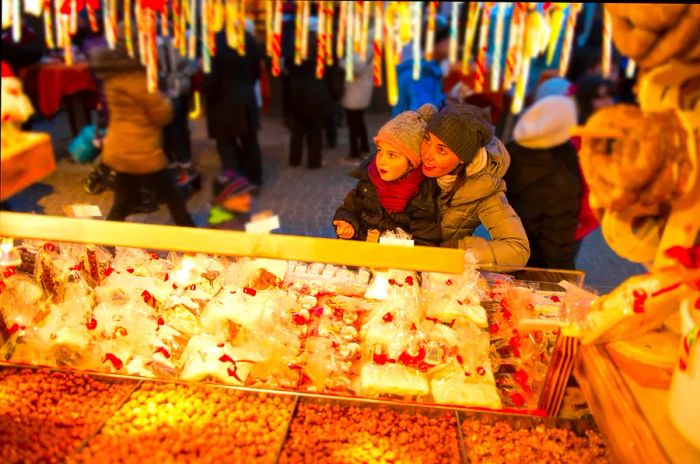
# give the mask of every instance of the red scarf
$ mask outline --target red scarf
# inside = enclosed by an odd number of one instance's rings
[[[399,179],[392,181],[383,181],[376,165],[376,158],[368,165],[368,171],[369,177],[376,189],[380,203],[385,210],[391,213],[396,213],[404,211],[408,203],[419,191],[420,185],[425,178],[421,169],[416,168],[411,170],[407,175]]]

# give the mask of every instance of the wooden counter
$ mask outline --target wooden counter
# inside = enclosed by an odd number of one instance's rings
[[[23,137],[15,144],[2,150],[0,154],[1,167],[0,188],[0,200],[4,200],[32,184],[42,179],[55,170],[56,164],[50,136],[46,133],[30,133],[23,133]]]

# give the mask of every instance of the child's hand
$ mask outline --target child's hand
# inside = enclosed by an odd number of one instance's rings
[[[332,222],[336,229],[336,233],[340,239],[352,239],[355,233],[353,226],[345,221],[340,220],[336,220]]]

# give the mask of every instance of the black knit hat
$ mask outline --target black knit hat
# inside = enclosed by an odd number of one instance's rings
[[[445,106],[429,120],[426,129],[440,139],[457,155],[460,160],[466,164],[470,163],[480,148],[485,146],[491,139],[494,133],[488,113],[483,109],[477,106],[465,104],[453,104]]]

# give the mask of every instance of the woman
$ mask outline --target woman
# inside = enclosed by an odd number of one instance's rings
[[[524,266],[528,260],[530,252],[528,240],[521,221],[508,202],[505,195],[506,186],[502,178],[509,166],[510,158],[504,146],[494,135],[488,114],[480,108],[472,105],[450,104],[444,108],[428,122],[426,136],[421,148],[424,175],[435,178],[439,187],[438,205],[441,216],[443,246],[474,250],[480,262],[502,265]],[[473,232],[482,223],[491,236],[491,240],[472,236]]]
[[[104,48],[92,50],[90,54],[90,63],[97,76],[103,83],[105,99],[109,110],[109,119],[106,138],[103,143],[102,162],[117,173],[114,189],[114,201],[107,220],[122,221],[140,204],[140,188],[144,186],[155,192],[167,205],[176,224],[182,226],[195,226],[167,170],[167,160],[162,148],[161,134],[163,128],[172,118],[172,109],[169,99],[160,93],[147,91],[146,71],[140,62],[128,56],[122,25],[119,35],[120,39],[115,50]]]

